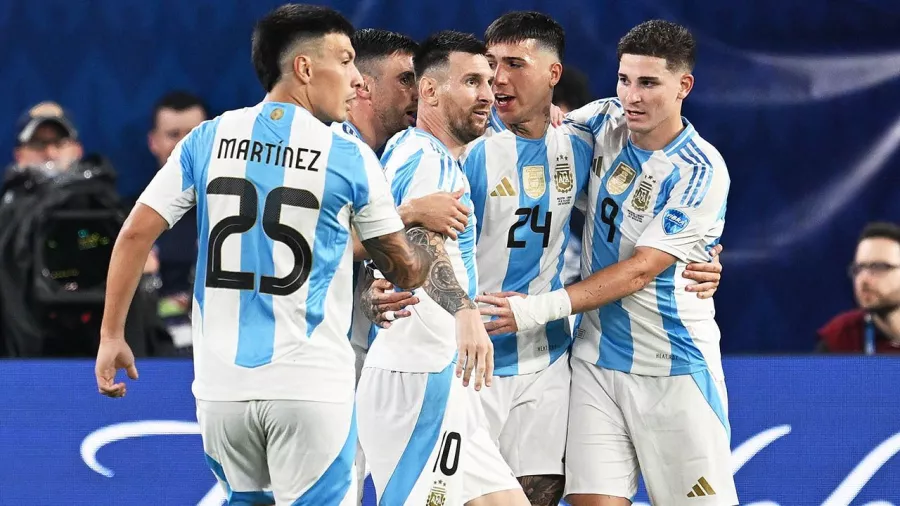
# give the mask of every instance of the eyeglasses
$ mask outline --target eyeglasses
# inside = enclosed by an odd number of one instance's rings
[[[878,276],[883,275],[895,269],[900,268],[900,265],[896,265],[883,262],[872,262],[868,263],[853,263],[848,268],[848,275],[853,279],[865,270],[868,270],[873,275]]]

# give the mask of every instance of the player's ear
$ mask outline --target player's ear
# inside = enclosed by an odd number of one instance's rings
[[[436,106],[438,102],[437,93],[437,81],[431,77],[422,77],[419,81],[419,101],[424,101],[427,105]]]
[[[312,77],[312,63],[309,56],[303,54],[299,54],[292,60],[292,71],[303,84],[309,84]]]
[[[683,73],[680,79],[680,87],[678,95],[678,99],[683,100],[688,96],[692,89],[694,84],[694,78],[692,74],[688,73]]]
[[[550,86],[555,87],[558,83],[560,81],[563,70],[562,64],[559,62],[554,62],[550,67]]]

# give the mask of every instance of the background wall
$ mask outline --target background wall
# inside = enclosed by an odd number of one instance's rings
[[[648,18],[663,17],[689,25],[701,41],[696,86],[684,110],[701,134],[719,148],[729,165],[733,182],[724,237],[725,282],[716,298],[725,352],[804,352],[812,349],[815,329],[833,314],[852,305],[849,281],[844,273],[863,224],[874,219],[900,220],[900,101],[900,2],[889,0],[814,2],[798,0],[759,0],[755,2],[554,0],[459,0],[451,2],[372,0],[332,0],[358,27],[377,27],[401,31],[420,39],[437,29],[452,28],[481,34],[490,21],[507,10],[532,8],[554,15],[568,31],[567,63],[588,72],[596,97],[615,94],[615,43],[630,27]],[[240,2],[161,0],[149,2],[101,0],[5,0],[0,7],[0,154],[11,152],[14,120],[29,106],[41,100],[55,99],[71,110],[87,149],[108,154],[120,172],[120,187],[125,194],[139,193],[155,168],[145,145],[152,103],[168,89],[185,88],[206,97],[213,112],[254,104],[264,96],[248,61],[252,22],[279,1]]]

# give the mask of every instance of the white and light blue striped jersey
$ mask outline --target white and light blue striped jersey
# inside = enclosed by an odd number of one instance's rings
[[[420,287],[413,292],[421,301],[410,308],[411,316],[393,322],[389,329],[377,329],[377,337],[371,343],[364,366],[407,372],[440,372],[454,361],[457,349],[455,325],[455,318],[428,296]],[[465,189],[461,202],[471,208],[471,195],[468,181],[457,161],[439,140],[421,129],[410,127],[390,140],[381,159],[396,205],[437,192],[451,192]],[[445,239],[444,245],[458,283],[473,300],[479,287],[476,266],[475,231],[477,220],[471,212],[468,224],[457,240]]]
[[[620,300],[579,316],[573,348],[573,356],[603,367],[641,375],[660,376],[689,374],[707,370],[717,379],[723,378],[719,346],[720,332],[714,318],[714,302],[710,299],[702,300],[684,288],[693,282],[681,276],[688,262],[710,262],[709,250],[718,243],[723,229],[730,180],[726,164],[717,150],[699,136],[691,124],[683,119],[684,131],[664,149],[650,152],[636,147],[630,142],[622,105],[615,98],[595,102],[569,114],[569,118],[592,129],[595,137],[594,162],[589,185],[589,203],[583,240],[582,277],[632,256],[637,247],[651,247],[676,257],[676,262],[658,276],[645,288]]]
[[[463,167],[472,188],[472,199],[477,220],[477,264],[479,272],[479,291],[488,293],[508,291],[537,295],[561,288],[564,256],[569,238],[569,217],[577,197],[587,186],[593,150],[593,140],[589,130],[572,124],[549,128],[541,139],[529,139],[518,136],[504,126],[494,111],[486,134],[467,147]],[[571,343],[571,332],[566,318],[529,331],[492,336],[494,347],[495,376],[508,376],[533,373],[544,369],[566,353]]]
[[[335,133],[302,108],[286,103],[263,102],[254,107],[230,111],[197,127],[178,144],[165,166],[159,171],[138,201],[154,209],[172,226],[192,205],[197,205],[199,247],[193,301],[194,395],[201,400],[222,401],[287,399],[343,402],[354,393],[354,356],[347,338],[352,297],[352,263],[351,222],[362,240],[403,230],[377,157],[364,143]]]

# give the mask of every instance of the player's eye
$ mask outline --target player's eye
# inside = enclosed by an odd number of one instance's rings
[[[642,81],[641,82],[641,86],[646,87],[652,87],[656,85],[657,84],[653,81],[648,80],[644,80]]]
[[[617,81],[623,84],[627,84],[627,79],[624,77],[620,76]]]
[[[521,68],[522,66],[520,63],[516,62],[512,62],[508,65],[512,68]]]
[[[477,84],[477,79],[473,78],[468,78],[466,82],[466,84],[472,86],[476,86]]]

